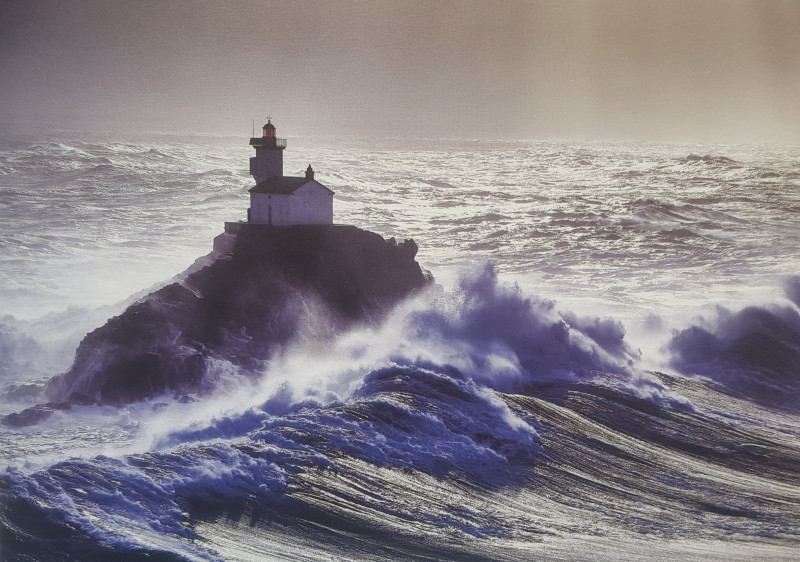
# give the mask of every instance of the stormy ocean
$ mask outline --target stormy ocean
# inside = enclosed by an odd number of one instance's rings
[[[419,244],[418,262],[433,274],[438,286],[399,305],[380,326],[343,332],[323,346],[302,337],[265,364],[260,379],[242,376],[233,364],[219,365],[212,391],[200,396],[163,396],[122,406],[74,405],[29,425],[0,424],[0,560],[796,560],[800,554],[800,148],[768,146],[409,139],[290,138],[284,161],[285,175],[301,175],[310,162],[318,180],[335,191],[334,221]],[[69,369],[81,338],[209,253],[225,222],[247,217],[250,148],[243,137],[65,134],[0,139],[0,415],[9,415],[46,401],[41,392],[48,379]]]

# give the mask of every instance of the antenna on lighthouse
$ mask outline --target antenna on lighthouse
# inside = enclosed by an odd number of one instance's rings
[[[253,118],[252,123],[252,137],[255,137],[255,122]]]

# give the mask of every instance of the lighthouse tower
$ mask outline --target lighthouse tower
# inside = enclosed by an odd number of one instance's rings
[[[250,172],[254,177],[257,184],[275,176],[279,177],[283,176],[283,152],[286,147],[286,139],[281,139],[276,137],[276,127],[271,124],[270,118],[268,121],[263,127],[263,136],[251,138],[249,144],[256,149],[256,156],[250,158]]]
[[[316,180],[313,168],[309,165],[303,176],[283,176],[283,152],[286,147],[286,140],[277,138],[275,127],[269,119],[263,128],[263,137],[250,138],[250,145],[256,149],[256,156],[250,158],[250,172],[255,179],[256,185],[250,189],[250,207],[248,211],[248,223],[277,226],[333,224],[333,200],[334,192]]]

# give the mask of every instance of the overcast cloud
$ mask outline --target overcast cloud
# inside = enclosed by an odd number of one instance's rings
[[[250,133],[251,118],[260,123],[269,112],[285,134],[488,138],[585,138],[642,140],[800,143],[800,2],[767,0],[538,2],[534,1],[336,1],[332,2],[0,0],[0,127],[194,132]]]

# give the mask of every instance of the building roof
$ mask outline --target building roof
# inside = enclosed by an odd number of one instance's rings
[[[308,183],[314,183],[333,194],[334,192],[315,180],[303,177],[273,176],[268,179],[259,183],[248,191],[252,193],[279,194],[291,194],[304,185]]]

